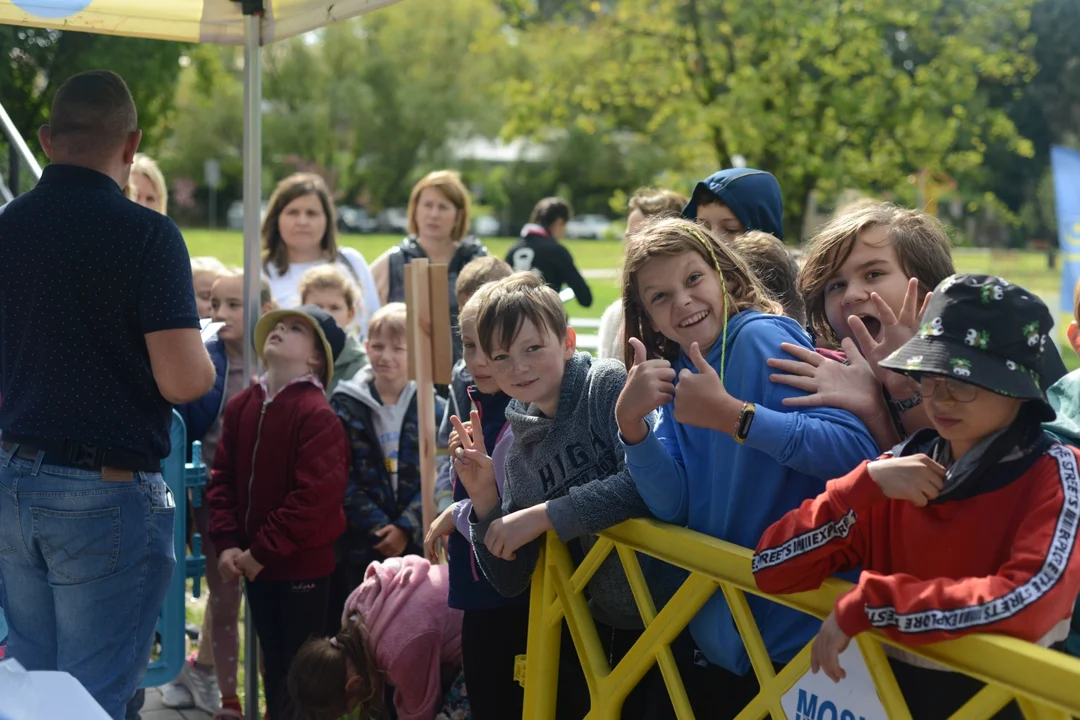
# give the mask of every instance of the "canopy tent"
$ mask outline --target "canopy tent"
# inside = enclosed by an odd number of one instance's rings
[[[227,0],[0,0],[0,24],[5,24],[181,41],[241,45],[245,42],[244,16],[239,1]],[[397,0],[265,0],[259,44],[267,44],[290,37],[391,4]]]
[[[260,252],[262,123],[261,46],[390,5],[399,0],[0,0],[0,24],[178,41],[244,45],[244,269],[245,273],[244,304],[249,317],[258,317],[260,290]],[[12,127],[0,101],[0,130],[7,130],[17,151],[27,159],[27,165],[39,176],[38,164]],[[245,377],[250,377],[256,366],[253,338],[254,323],[246,323],[244,349]],[[246,658],[256,657],[257,649],[250,611],[246,615]],[[246,673],[248,698],[257,696],[258,672]],[[257,719],[257,703],[247,702],[247,720]]]

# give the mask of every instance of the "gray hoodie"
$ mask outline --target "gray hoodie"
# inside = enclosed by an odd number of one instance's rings
[[[482,541],[493,519],[545,502],[555,531],[563,542],[579,540],[584,552],[596,542],[595,533],[631,518],[650,516],[626,466],[613,410],[626,379],[625,365],[615,360],[594,360],[589,354],[578,352],[567,363],[555,419],[545,417],[536,407],[513,400],[505,413],[515,437],[506,457],[506,477],[502,507],[480,522],[471,517],[471,533],[476,556],[486,577],[501,594],[512,598],[527,589],[538,558],[540,538],[517,550],[515,560],[504,561],[491,554]],[[628,629],[641,627],[638,611],[616,553],[606,559],[589,584],[593,616],[610,626]]]
[[[374,428],[383,456],[387,460],[392,489],[396,494],[398,487],[398,464],[400,433],[405,415],[416,392],[417,386],[415,381],[409,381],[400,394],[395,404],[386,406],[372,394],[371,386],[374,376],[372,366],[366,365],[352,379],[341,382],[336,388],[336,393],[345,394],[361,402],[371,408]]]

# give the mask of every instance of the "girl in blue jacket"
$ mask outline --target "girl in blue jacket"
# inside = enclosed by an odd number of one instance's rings
[[[803,391],[771,382],[766,361],[786,342],[813,349],[807,333],[794,321],[781,315],[780,305],[769,297],[743,259],[702,226],[680,219],[665,219],[651,224],[627,240],[624,273],[624,300],[629,376],[616,408],[628,465],[642,498],[657,518],[746,547],[753,547],[767,527],[804,500],[822,493],[827,480],[848,472],[865,459],[877,457],[879,451],[864,425],[850,413],[830,408],[794,409],[782,401]],[[733,717],[757,694],[758,684],[725,598],[718,591],[691,622],[690,633],[699,651],[683,650],[680,664],[691,700],[699,717]],[[764,599],[749,597],[749,603],[773,663],[786,664],[817,633],[818,620]],[[659,421],[653,429],[644,418],[659,407]]]

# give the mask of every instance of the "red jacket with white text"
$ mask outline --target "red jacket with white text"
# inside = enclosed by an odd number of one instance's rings
[[[210,514],[209,533],[218,553],[233,547],[249,550],[256,561],[265,566],[258,579],[300,581],[329,576],[335,568],[334,544],[345,529],[343,502],[348,474],[348,446],[344,428],[328,402],[321,386],[302,378],[285,387],[267,402],[266,390],[260,384],[249,387],[230,400],[224,413],[222,433],[206,493]]]
[[[816,589],[830,575],[862,566],[858,585],[837,600],[834,613],[842,630],[850,637],[874,627],[896,640],[912,645],[936,642],[972,633],[998,633],[1036,642],[1048,635],[1059,623],[1070,618],[1080,587],[1080,552],[1076,552],[1080,502],[1079,450],[1055,443],[1042,450],[1023,474],[1004,484],[979,487],[982,478],[969,479],[978,489],[954,500],[941,499],[922,508],[905,501],[886,498],[868,472],[865,462],[846,476],[828,482],[824,493],[786,514],[762,535],[752,562],[758,588],[773,595]]]

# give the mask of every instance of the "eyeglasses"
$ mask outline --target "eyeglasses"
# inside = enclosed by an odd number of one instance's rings
[[[945,378],[928,375],[923,375],[919,382],[919,393],[925,399],[932,399],[937,395],[939,387],[944,386],[947,398],[960,403],[967,403],[973,401],[978,394],[979,388],[974,385],[949,378]]]

